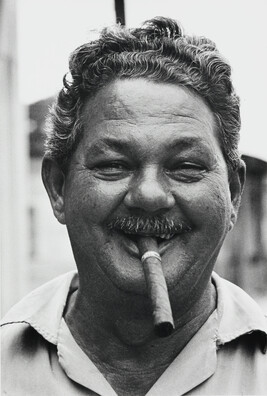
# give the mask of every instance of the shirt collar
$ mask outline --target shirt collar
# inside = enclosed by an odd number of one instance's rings
[[[28,323],[40,334],[48,341],[56,345],[58,341],[58,333],[65,306],[69,294],[78,288],[78,276],[76,271],[71,271],[49,282],[35,290],[23,299],[11,309],[3,319],[2,324],[17,322],[24,322]],[[248,333],[257,332],[263,352],[266,352],[267,346],[267,331],[266,320],[262,312],[256,303],[241,289],[235,285],[221,278],[214,272],[212,278],[217,291],[217,308],[218,316],[217,345],[218,347]]]
[[[115,396],[117,395],[109,383],[95,365],[79,346],[76,342],[63,318],[62,318],[58,335],[58,352],[59,362],[68,376],[68,377],[99,395],[104,396]]]
[[[266,353],[267,347],[267,329],[266,318],[257,303],[246,293],[239,287],[224,279],[215,273],[214,272],[212,278],[217,291],[217,300],[218,324],[217,345],[218,347],[235,339],[243,335],[253,333],[257,336],[263,353]]]
[[[213,375],[216,369],[216,338],[215,331],[217,328],[217,312],[216,309],[190,341],[163,373],[147,393],[146,396],[160,396],[164,394],[173,395],[183,395]],[[77,344],[64,320],[62,318],[58,339],[58,354],[60,363],[69,378],[102,396],[115,396],[116,394],[109,383],[90,359]],[[177,372],[184,373],[177,376]]]

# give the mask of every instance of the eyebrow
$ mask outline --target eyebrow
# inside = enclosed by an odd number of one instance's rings
[[[209,148],[209,144],[202,138],[198,136],[183,136],[183,137],[176,139],[172,142],[170,149],[176,150],[177,148],[183,150],[188,148],[197,147]]]
[[[91,143],[87,148],[88,151],[89,149],[91,154],[99,154],[108,149],[113,150],[118,152],[127,151],[132,151],[132,144],[127,140],[114,138],[112,137],[108,137]]]
[[[127,138],[123,139],[123,138],[118,139],[110,136],[94,142],[87,147],[87,150],[90,150],[90,153],[97,155],[107,150],[112,150],[118,152],[132,152],[133,147],[131,142]],[[181,151],[195,147],[196,148],[209,149],[210,147],[208,143],[198,136],[185,136],[181,136],[170,143],[162,146],[172,151]]]

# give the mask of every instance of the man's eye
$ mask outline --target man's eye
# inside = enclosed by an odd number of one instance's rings
[[[182,163],[177,166],[178,169],[193,171],[196,171],[203,170],[203,167],[197,164],[191,163],[184,162],[186,163]]]
[[[106,164],[102,164],[97,166],[96,168],[102,170],[110,171],[117,170],[121,170],[125,168],[124,165],[117,163],[108,163]]]
[[[172,166],[167,170],[167,173],[172,177],[178,180],[186,181],[188,182],[192,182],[200,180],[203,176],[205,172],[206,169],[202,165],[194,163],[187,162],[183,162]]]
[[[127,164],[120,162],[109,162],[105,163],[102,163],[95,166],[94,169],[97,174],[109,177],[114,177],[118,176],[119,177],[126,176],[126,175],[129,171],[129,166],[127,166]]]

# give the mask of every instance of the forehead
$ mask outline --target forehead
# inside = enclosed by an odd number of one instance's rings
[[[118,120],[126,118],[140,118],[143,116],[155,116],[165,118],[169,118],[187,116],[194,118],[200,111],[204,117],[208,117],[207,121],[214,122],[213,114],[202,98],[191,90],[178,85],[163,83],[156,83],[141,78],[139,79],[131,79],[115,80],[107,86],[98,91],[96,95],[87,102],[84,113],[86,120],[93,120],[96,111],[99,118],[109,118],[113,117]]]
[[[102,139],[106,139],[107,135],[113,139],[127,139],[127,135],[132,139],[135,135],[137,140],[143,138],[156,139],[162,142],[179,138],[184,140],[186,136],[192,141],[192,137],[211,143],[220,150],[220,147],[214,115],[203,99],[191,90],[177,85],[164,83],[157,83],[141,79],[132,79],[116,80],[100,90],[95,97],[88,99],[83,111],[84,131],[84,138],[88,144]]]

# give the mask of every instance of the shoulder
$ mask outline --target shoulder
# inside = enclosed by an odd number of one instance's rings
[[[213,273],[213,279],[217,292],[217,307],[219,327],[218,332],[218,339],[224,344],[246,334],[261,333],[263,348],[266,352],[267,342],[267,319],[263,312],[256,302],[243,290],[234,284],[218,276],[217,274]]]
[[[219,277],[215,273],[213,279],[215,283],[217,291],[217,302],[218,324],[217,341],[218,355],[223,365],[227,360],[229,368],[233,365],[236,367],[243,367],[242,371],[244,378],[251,372],[263,377],[263,373],[267,381],[267,319],[258,304],[242,289],[228,281]]]
[[[214,339],[216,346],[216,368],[214,373],[209,380],[201,385],[201,394],[235,394],[258,395],[266,395],[267,389],[267,356],[266,352],[267,342],[267,320],[257,303],[246,293],[242,289],[228,281],[221,278],[217,275],[213,273],[213,281],[217,290],[216,331]]]
[[[36,388],[41,391],[51,385],[52,381],[48,384],[48,378],[52,379],[51,368],[51,362],[57,360],[57,344],[58,330],[68,296],[77,279],[76,273],[72,272],[55,279],[35,290],[25,297],[10,310],[4,317],[1,322],[1,349],[2,371],[2,383],[6,394],[14,394],[18,395],[23,394],[31,395],[36,394]],[[49,391],[45,394],[55,394],[54,391]]]
[[[19,322],[28,322],[31,318],[37,314],[47,306],[51,301],[56,299],[58,303],[63,303],[67,296],[72,283],[73,283],[77,274],[75,271],[71,271],[56,278],[48,282],[34,290],[24,297],[7,312],[1,321],[1,326],[8,323]]]
[[[28,323],[20,322],[4,324],[1,329],[1,377],[2,383],[1,383],[3,394],[10,395],[22,395],[51,394],[55,395],[58,394],[50,390],[53,377],[51,373],[51,365],[55,366],[54,362],[57,355],[57,347],[46,340],[32,327]]]
[[[216,377],[221,389],[226,390],[225,394],[267,395],[267,354],[262,352],[262,340],[260,332],[254,332],[250,334],[245,334],[223,345],[220,345],[217,355],[217,360]]]
[[[11,363],[14,363],[14,360],[19,356],[20,359],[26,363],[29,357],[36,349],[38,344],[42,343],[42,338],[28,323],[22,322],[15,322],[2,325],[1,330],[1,357],[5,367],[6,366]]]
[[[72,288],[77,288],[78,280],[76,272],[73,271],[66,274],[62,275],[38,288],[33,291],[10,309],[1,321],[2,330],[3,334],[7,332],[7,328],[12,329],[11,334],[18,329],[24,328],[26,323],[33,328],[49,342],[56,344],[58,327],[61,320],[68,296]]]

